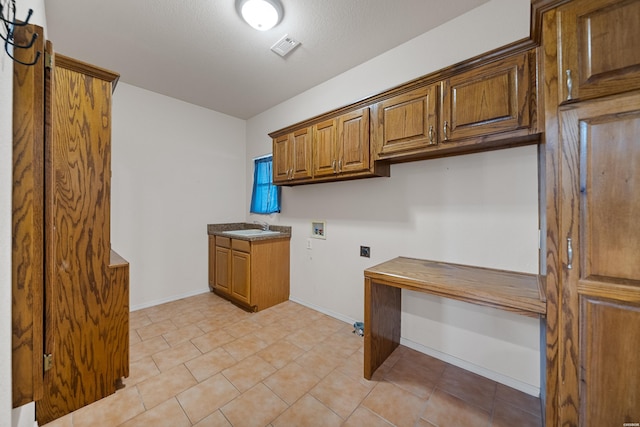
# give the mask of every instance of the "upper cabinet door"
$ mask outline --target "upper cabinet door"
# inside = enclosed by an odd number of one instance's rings
[[[452,77],[445,81],[442,121],[440,127],[442,144],[452,140],[458,140],[530,127],[530,110],[529,105],[532,93],[529,52],[519,55],[507,58]]]
[[[636,0],[584,0],[572,2],[561,8],[558,14],[559,24],[559,74],[563,80],[560,91],[560,102],[577,99],[587,99],[632,90],[640,87],[640,11],[640,2]]]
[[[343,115],[338,118],[338,147],[339,151],[338,160],[338,169],[340,173],[344,173],[357,172],[369,170],[370,164],[370,141],[369,118],[369,108],[368,107],[349,113]]]
[[[290,164],[291,163],[289,145],[290,147],[289,135],[284,135],[273,140],[273,182],[278,183],[285,182],[290,179],[291,175]]]
[[[332,119],[324,121],[313,126],[314,174],[315,177],[326,175],[332,175],[338,173],[337,164],[338,159],[336,133],[336,120]]]
[[[438,139],[437,122],[438,99],[440,83],[430,86],[418,88],[406,93],[395,96],[377,103],[375,107],[376,112],[374,116],[374,130],[376,134],[376,143],[378,147],[378,154],[380,158],[389,158],[399,154],[421,151],[430,146],[437,147]]]

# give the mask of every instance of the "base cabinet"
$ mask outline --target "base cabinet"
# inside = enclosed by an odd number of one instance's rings
[[[210,252],[210,273],[214,279],[213,292],[251,311],[258,311],[280,303],[289,299],[289,289],[290,243],[289,238],[279,238],[253,241],[217,236],[208,236],[215,241],[213,257]]]

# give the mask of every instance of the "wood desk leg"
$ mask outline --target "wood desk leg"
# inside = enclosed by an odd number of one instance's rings
[[[364,350],[364,377],[370,380],[376,370],[398,346],[400,342],[401,322],[401,289],[375,282],[368,278],[365,279]]]

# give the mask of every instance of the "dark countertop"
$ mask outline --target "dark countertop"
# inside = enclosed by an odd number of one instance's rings
[[[291,239],[291,226],[269,225],[269,230],[278,231],[280,234],[272,234],[261,236],[260,235],[254,236],[231,235],[225,232],[236,230],[251,229],[262,230],[262,224],[248,223],[224,223],[220,224],[207,224],[207,231],[208,235],[212,235],[250,241],[260,241],[265,240],[286,238]]]

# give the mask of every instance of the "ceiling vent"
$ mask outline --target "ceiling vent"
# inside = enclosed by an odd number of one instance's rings
[[[271,50],[282,57],[284,57],[288,54],[300,44],[300,42],[292,38],[285,34],[282,38],[275,43],[271,48]]]

